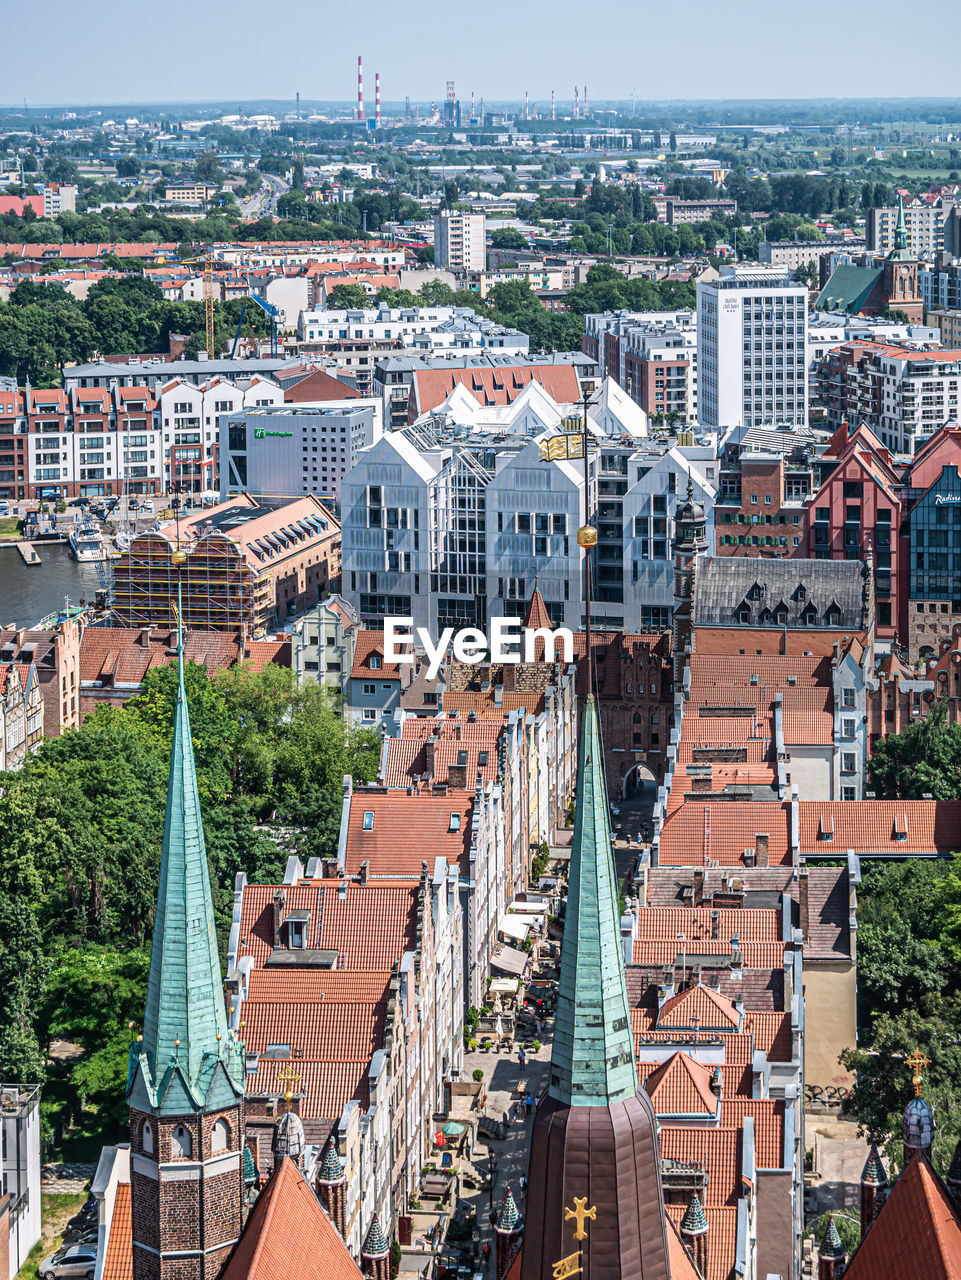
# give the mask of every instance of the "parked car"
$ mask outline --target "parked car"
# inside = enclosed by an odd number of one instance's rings
[[[90,505],[90,499],[86,497],[81,497],[71,500],[67,506],[85,508]]]
[[[97,1254],[96,1247],[88,1244],[72,1244],[61,1248],[48,1258],[42,1261],[39,1267],[39,1273],[43,1280],[93,1280],[95,1273]]]

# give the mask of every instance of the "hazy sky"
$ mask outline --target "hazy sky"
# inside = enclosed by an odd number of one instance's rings
[[[899,0],[874,0],[873,5],[788,3],[783,0],[682,0],[585,2],[581,0],[428,0],[267,4],[259,0],[167,0],[161,5],[114,0],[49,0],[36,10],[30,3],[8,4],[2,26],[6,49],[0,103],[66,103],[284,98],[351,100],[356,96],[356,58],[363,53],[366,95],[373,101],[374,71],[380,71],[383,100],[442,100],[447,79],[454,79],[459,97],[497,99],[548,99],[553,86],[560,101],[570,99],[574,82],[589,86],[590,99],[629,98],[635,88],[640,99],[701,98],[951,96],[961,93],[957,69],[958,0],[930,0],[918,8]]]

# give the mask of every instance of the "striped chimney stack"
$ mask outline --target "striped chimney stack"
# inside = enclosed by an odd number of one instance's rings
[[[375,125],[379,130],[381,123],[381,101],[380,78],[379,71],[375,75]]]
[[[364,118],[363,77],[362,64],[362,56],[358,56],[358,121],[363,122]]]

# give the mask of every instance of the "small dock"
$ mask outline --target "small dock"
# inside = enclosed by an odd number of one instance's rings
[[[16,544],[19,553],[26,565],[41,565],[41,559],[35,547],[30,543],[21,541]]]

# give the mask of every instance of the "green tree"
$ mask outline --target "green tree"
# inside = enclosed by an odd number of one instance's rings
[[[367,308],[370,304],[370,300],[366,291],[359,285],[338,285],[332,291],[329,297],[328,304],[332,309],[346,309],[353,310]]]
[[[502,228],[491,233],[490,243],[492,248],[524,250],[529,247],[527,238],[515,228]]]
[[[920,798],[927,793],[940,800],[961,798],[961,726],[948,722],[946,702],[940,701],[933,706],[927,715],[914,720],[903,733],[886,737],[876,746],[868,765],[871,784],[880,796],[893,798]]]

